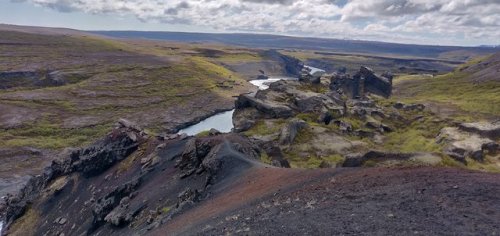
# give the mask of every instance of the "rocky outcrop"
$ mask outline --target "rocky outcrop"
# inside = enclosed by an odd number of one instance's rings
[[[486,154],[494,154],[500,151],[500,144],[489,138],[490,137],[495,135],[495,124],[482,122],[480,123],[469,123],[459,124],[458,127],[449,127],[443,128],[437,138],[437,143],[444,144],[444,153],[457,160],[464,163],[467,163],[467,158],[471,158],[477,161],[483,161]]]
[[[61,86],[67,84],[75,83],[88,78],[94,75],[85,70],[66,70],[64,71],[22,71],[0,72],[0,89],[5,89],[17,87],[48,87]]]
[[[295,81],[278,81],[270,85],[269,89],[259,91],[253,96],[245,94],[238,97],[235,105],[236,109],[233,116],[233,122],[235,126],[235,131],[238,132],[244,131],[252,127],[258,119],[290,118],[300,113],[312,113],[316,114],[322,122],[328,123],[333,119],[341,116],[345,114],[345,105],[343,100],[333,93],[322,94],[310,91],[304,91],[298,88],[302,84]]]
[[[294,142],[295,139],[298,134],[303,128],[307,127],[307,123],[305,121],[298,119],[293,119],[281,130],[279,138],[279,143],[282,145],[289,145]]]
[[[385,73],[382,75],[378,75],[374,73],[374,71],[367,67],[362,66],[358,72],[352,76],[348,74],[336,73],[330,76],[330,88],[332,91],[336,91],[346,95],[351,98],[363,98],[368,93],[379,95],[387,98],[391,95],[392,91],[392,82],[393,76],[389,73]]]
[[[262,56],[266,58],[270,58],[274,60],[279,62],[285,69],[286,74],[290,76],[298,76],[302,73],[301,72],[304,67],[304,63],[298,59],[293,57],[282,54],[275,50],[268,50],[264,52],[263,51]]]
[[[392,152],[374,151],[370,151],[364,154],[356,153],[350,154],[346,156],[344,162],[342,163],[342,167],[360,167],[367,164],[370,160],[373,164],[388,161],[396,161],[400,163],[410,160],[414,162],[421,162],[421,164],[436,164],[440,162],[441,158],[435,154],[427,153],[398,153]]]
[[[253,97],[250,95],[245,94],[239,96],[236,102],[235,109],[242,109],[252,107],[256,109],[270,118],[288,118],[293,116],[293,110],[289,107],[282,105],[278,103],[267,100],[263,100]]]
[[[210,195],[212,190],[218,191],[218,183],[242,174],[249,169],[263,165],[257,161],[261,155],[261,149],[248,139],[236,134],[221,134],[213,129],[210,136],[197,138],[191,137],[184,139],[178,136],[173,139],[161,139],[149,138],[140,127],[134,123],[121,119],[118,127],[101,140],[86,148],[74,150],[53,163],[43,174],[32,178],[19,194],[8,196],[2,206],[2,218],[8,227],[12,222],[26,213],[27,205],[37,216],[32,229],[17,229],[24,233],[29,231],[35,234],[59,235],[106,234],[120,232],[124,235],[143,234],[190,208]],[[133,229],[125,226],[134,225]],[[46,212],[49,208],[54,210]]]
[[[27,205],[39,197],[42,190],[52,181],[61,176],[79,173],[86,177],[96,176],[127,156],[135,150],[143,138],[136,130],[126,126],[120,125],[103,139],[86,148],[73,150],[70,154],[52,162],[50,166],[46,167],[43,174],[31,177],[27,184],[22,188],[20,192],[14,195],[9,195],[4,199],[5,209],[3,213],[2,218],[9,224],[23,213]]]
[[[500,121],[496,121],[498,122],[485,122],[467,123],[463,123],[458,125],[459,129],[463,131],[473,133],[482,136],[490,138],[494,140],[496,140],[500,139]]]
[[[423,111],[425,109],[425,105],[421,104],[405,104],[400,102],[396,102],[393,107],[397,109],[408,111]]]

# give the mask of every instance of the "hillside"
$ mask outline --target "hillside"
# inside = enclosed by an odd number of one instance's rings
[[[153,132],[179,129],[217,112],[230,109],[234,106],[234,96],[252,89],[245,76],[241,76],[221,66],[222,63],[230,64],[236,60],[240,63],[247,61],[257,64],[263,60],[270,70],[262,66],[266,73],[286,74],[284,63],[273,58],[266,59],[260,56],[258,51],[220,46],[214,47],[176,43],[143,41],[120,41],[93,35],[74,30],[33,27],[18,27],[1,25],[0,31],[0,154],[3,164],[0,169],[0,193],[19,187],[19,181],[26,182],[25,175],[36,173],[58,153],[65,148],[80,147],[89,144],[109,131],[119,117],[141,122],[144,127]],[[260,73],[257,68],[245,75],[257,77]],[[218,52],[216,60],[210,52]]]
[[[92,31],[92,33],[100,34],[113,37],[126,38],[137,38],[167,40],[171,41],[196,43],[205,42],[251,47],[316,50],[353,53],[367,53],[377,55],[403,55],[417,57],[437,58],[464,61],[478,55],[483,55],[491,52],[491,48],[471,47],[437,46],[414,45],[355,40],[348,40],[317,38],[295,37],[272,35],[246,34],[220,34],[198,33],[168,32],[127,31]]]
[[[6,197],[5,215],[9,228],[8,235],[133,235],[187,235],[256,234],[260,235],[277,234],[391,234],[395,232],[410,234],[493,234],[499,230],[500,196],[499,174],[473,172],[464,170],[432,167],[398,168],[343,168],[314,170],[278,168],[259,163],[259,147],[240,134],[213,135],[202,137],[177,138],[162,141],[144,134],[137,126],[122,122],[115,130],[93,145],[81,150],[77,150],[53,163],[44,174],[33,178],[19,196]]]
[[[403,52],[408,45],[389,44],[390,50],[369,42],[359,42],[359,52],[338,52],[296,49],[271,48],[217,41],[231,39],[266,44],[259,39],[269,37],[268,45],[274,45],[273,36],[249,35],[245,40],[239,35],[211,35],[216,39],[204,41],[206,34],[173,34],[168,37],[192,37],[198,43],[132,38],[116,38],[67,29],[0,25],[0,217],[0,235],[348,235],[387,235],[398,234],[447,235],[493,235],[500,232],[500,121],[500,53],[485,55],[460,64],[460,60],[477,53],[476,49],[410,45],[419,52]],[[321,48],[321,39],[302,39],[314,44]],[[298,39],[285,37],[281,43],[298,43]],[[442,59],[443,54],[464,57],[460,59]],[[213,128],[213,121],[225,128],[220,131]],[[196,130],[186,135],[183,128]]]
[[[463,119],[480,118],[485,118],[494,119],[500,112],[500,52],[496,54],[472,60],[456,69],[450,73],[434,77],[417,75],[409,76],[402,76],[395,79],[395,89],[393,99],[409,102],[423,102],[432,106],[437,113],[446,116],[452,116]]]

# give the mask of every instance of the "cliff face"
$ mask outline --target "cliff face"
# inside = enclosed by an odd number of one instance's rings
[[[187,210],[224,187],[223,182],[236,178],[252,168],[266,166],[256,161],[260,156],[259,149],[247,139],[237,134],[220,135],[201,138],[178,136],[170,140],[161,140],[154,137],[150,137],[134,124],[122,120],[119,127],[114,130],[103,139],[86,148],[74,150],[52,163],[43,174],[32,178],[19,194],[8,196],[2,204],[2,217],[9,227],[8,233],[24,235],[60,235],[111,234],[116,231],[122,234],[143,234]]]
[[[262,55],[266,58],[271,58],[279,63],[284,70],[283,69],[284,75],[286,75],[296,77],[300,76],[302,70],[304,66],[304,63],[299,60],[299,59],[289,56],[282,54],[275,50],[268,50],[262,53]]]
[[[329,77],[331,83],[330,85],[330,89],[336,91],[340,91],[346,95],[351,98],[361,98],[365,97],[368,93],[375,94],[387,98],[391,96],[392,92],[392,82],[393,76],[389,73],[385,73],[381,75],[377,75],[374,71],[369,68],[365,67],[361,67],[359,71],[351,77],[350,75],[346,74],[335,74]]]

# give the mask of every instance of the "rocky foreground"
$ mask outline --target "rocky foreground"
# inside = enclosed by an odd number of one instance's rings
[[[234,234],[314,234],[319,235],[342,234],[397,234],[494,235],[500,233],[500,183],[498,174],[473,172],[466,170],[430,167],[410,168],[343,168],[314,170],[278,168],[263,164],[259,160],[261,149],[244,136],[237,134],[218,134],[214,132],[205,137],[176,137],[168,141],[149,136],[134,125],[122,121],[120,125],[102,140],[87,148],[75,150],[50,165],[43,174],[32,178],[20,194],[8,196],[2,204],[3,217],[9,226],[7,233],[11,235],[207,235]]]
[[[223,234],[254,235],[312,234],[316,235],[349,234],[496,235],[500,233],[500,174],[465,170],[478,166],[494,171],[498,163],[500,125],[494,122],[456,123],[436,117],[420,104],[406,104],[389,102],[381,98],[390,95],[392,80],[390,74],[378,75],[367,68],[362,68],[355,76],[342,74],[305,76],[299,81],[282,81],[271,84],[270,89],[257,92],[254,96],[242,95],[238,98],[234,115],[235,133],[222,134],[215,130],[195,136],[166,134],[153,136],[131,121],[121,119],[114,130],[101,140],[86,148],[71,150],[57,158],[42,174],[32,177],[20,193],[10,195],[1,200],[0,211],[9,235],[219,235]],[[415,148],[396,146],[398,151],[393,150],[394,134],[422,131],[428,130]],[[286,167],[301,167],[305,162],[311,169]],[[430,139],[432,143],[430,148],[424,146]]]

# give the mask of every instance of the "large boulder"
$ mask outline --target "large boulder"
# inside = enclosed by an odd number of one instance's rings
[[[332,91],[336,91],[346,95],[351,98],[364,98],[367,92],[374,94],[385,97],[389,97],[392,92],[392,76],[389,72],[382,75],[378,75],[374,73],[374,71],[367,67],[362,66],[358,72],[351,77],[350,74],[336,73],[331,76],[330,88]]]
[[[288,118],[293,116],[294,114],[293,110],[289,107],[267,100],[263,100],[250,96],[252,95],[245,94],[239,96],[236,102],[236,109],[241,109],[245,108],[252,107],[256,109],[267,117],[270,118]]]
[[[281,131],[279,138],[279,143],[282,145],[289,145],[293,143],[295,139],[298,134],[303,128],[307,127],[307,123],[304,121],[299,119],[293,118],[286,126],[285,125]]]
[[[478,161],[483,161],[486,153],[494,153],[498,151],[498,144],[494,141],[488,138],[475,133],[464,131],[459,128],[455,127],[444,127],[440,132],[437,138],[437,142],[445,145],[444,152],[451,157],[461,162],[466,163],[466,158],[471,158]]]
[[[488,137],[495,140],[500,139],[500,121],[498,122],[485,122],[467,123],[463,123],[459,125],[459,129],[463,130],[464,131],[474,133],[483,136]]]

